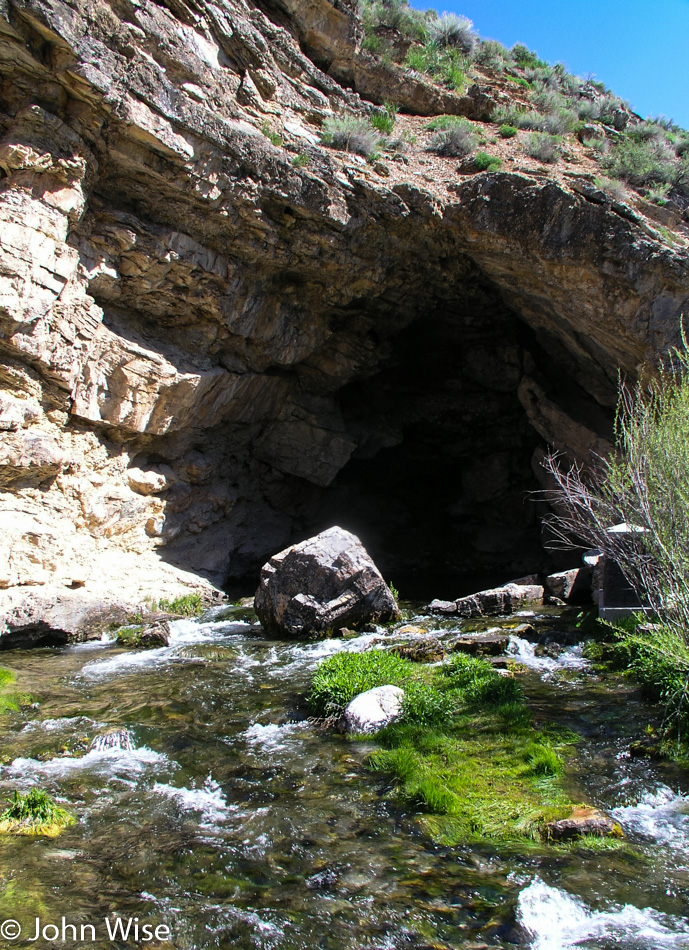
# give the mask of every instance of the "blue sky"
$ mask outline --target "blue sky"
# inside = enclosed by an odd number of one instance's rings
[[[664,115],[689,129],[689,0],[515,0],[440,0],[436,3],[410,0],[412,6],[422,9],[432,7],[438,11],[462,14],[472,19],[482,38],[498,40],[507,46],[521,41],[549,62],[563,61],[570,72],[583,76],[592,73],[642,115]]]

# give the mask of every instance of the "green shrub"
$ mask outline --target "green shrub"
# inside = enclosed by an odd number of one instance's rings
[[[425,125],[426,130],[431,132],[444,131],[458,127],[462,127],[472,132],[473,127],[469,120],[453,115],[441,115],[435,117]]]
[[[478,39],[476,32],[473,28],[473,23],[468,18],[447,13],[434,20],[428,22],[427,28],[429,37],[439,48],[452,47],[466,54],[471,53]]]
[[[495,72],[499,73],[504,70],[506,63],[511,62],[511,53],[500,43],[493,40],[482,40],[474,49],[472,56],[472,61]]]
[[[666,142],[655,139],[636,141],[625,137],[614,145],[601,162],[613,177],[621,178],[636,186],[647,186],[654,183],[671,182],[674,174],[674,155]]]
[[[627,190],[621,182],[603,177],[594,178],[594,183],[595,187],[607,193],[614,200],[620,202],[625,202],[629,198]]]
[[[315,715],[327,717],[341,713],[349,702],[358,694],[381,685],[402,685],[412,669],[410,662],[394,654],[377,649],[363,653],[340,653],[323,661],[314,673],[310,691],[307,697],[308,706]]]
[[[499,129],[499,135],[503,138],[507,139],[515,136],[518,134],[518,130],[515,126],[508,124],[502,124]]]
[[[421,40],[425,39],[426,33],[426,21],[422,12],[410,7],[406,0],[373,0],[373,2],[364,2],[361,6],[361,16],[367,39],[379,28],[391,30],[407,38]]]
[[[534,132],[525,138],[524,143],[524,148],[529,156],[539,161],[547,163],[554,163],[558,161],[560,156],[559,140],[550,135]]]
[[[298,168],[305,167],[309,163],[310,159],[309,154],[302,152],[292,158],[292,165]]]
[[[550,499],[560,507],[549,519],[551,530],[563,540],[573,537],[590,547],[598,548],[621,567],[626,579],[659,621],[624,634],[624,641],[633,652],[632,668],[680,720],[686,718],[689,689],[689,357],[685,341],[681,350],[671,351],[655,377],[632,389],[622,385],[616,422],[616,451],[585,475],[578,469],[561,470],[553,453],[545,459],[546,470],[554,477],[557,487]],[[622,522],[634,527],[634,531],[609,533],[608,526]]]
[[[594,122],[599,119],[601,111],[599,103],[592,99],[582,98],[577,102],[575,107],[579,118],[585,122]]]
[[[440,69],[440,76],[442,81],[451,89],[458,92],[463,92],[467,84],[465,69],[461,60],[453,51],[449,51],[441,58]]]
[[[391,134],[394,129],[397,111],[397,106],[390,102],[385,102],[383,109],[374,111],[370,118],[371,125],[378,131],[385,135]]]
[[[320,134],[323,144],[342,150],[361,155],[367,158],[374,153],[379,141],[379,135],[365,120],[350,115],[339,117],[327,117]]]
[[[472,131],[462,124],[456,124],[443,131],[438,132],[431,140],[429,144],[429,149],[439,155],[446,157],[463,157],[472,153],[477,148],[477,141]]]
[[[562,135],[576,130],[579,126],[579,119],[576,113],[568,108],[562,107],[545,116],[542,126],[542,131],[552,135]]]
[[[501,167],[502,163],[500,159],[496,156],[492,156],[485,152],[479,150],[474,159],[475,165],[478,171],[496,171]]]
[[[466,86],[466,60],[460,51],[452,47],[441,48],[433,42],[429,42],[422,46],[410,47],[404,64],[417,72],[425,74],[457,91],[462,91]]]
[[[524,44],[515,44],[510,51],[513,59],[518,66],[522,68],[533,67],[546,67],[548,64],[541,60],[536,53],[530,50]]]
[[[376,56],[382,56],[389,53],[391,49],[390,43],[385,39],[372,32],[367,32],[364,37],[361,43],[361,49],[369,52]]]
[[[0,833],[6,833],[26,835],[43,835],[54,838],[65,827],[75,822],[74,817],[61,807],[45,792],[35,788],[23,795],[16,791],[8,806],[0,815]]]

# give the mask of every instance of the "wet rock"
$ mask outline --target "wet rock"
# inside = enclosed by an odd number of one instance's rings
[[[629,749],[629,754],[631,758],[646,758],[654,760],[662,760],[664,756],[659,742],[650,738],[645,738],[631,742]]]
[[[624,837],[620,825],[600,810],[590,807],[580,807],[574,809],[569,817],[548,823],[545,827],[545,836],[552,840],[566,840],[586,835],[593,835],[599,837]]]
[[[441,661],[445,657],[446,653],[444,646],[436,637],[421,637],[408,643],[395,646],[391,648],[391,651],[399,656],[414,662],[427,663],[432,663]]]
[[[391,685],[386,685],[371,689],[355,697],[346,708],[343,717],[344,730],[350,733],[359,734],[367,734],[375,732],[397,719],[401,714],[404,692],[401,688]]]
[[[516,636],[525,639],[531,636],[535,636],[536,632],[535,628],[532,624],[526,623],[521,623],[514,627],[510,627],[509,631],[510,635]]]
[[[412,624],[406,624],[394,630],[396,636],[423,636],[428,634],[428,630],[423,626]]]
[[[518,586],[531,586],[536,585],[537,587],[540,583],[539,574],[530,574],[510,581],[509,583]]]
[[[583,604],[591,601],[591,572],[589,568],[585,566],[552,574],[547,577],[544,584],[545,590],[549,596],[567,604]]]
[[[127,627],[120,630],[117,635],[117,644],[134,649],[152,649],[169,646],[169,626],[165,623],[153,623],[139,627]]]
[[[395,599],[380,573],[357,537],[339,527],[335,526],[308,540],[292,546],[275,555],[262,568],[259,587],[255,597],[255,609],[261,623],[268,632],[292,636],[331,631],[344,626],[360,628],[371,622],[385,622],[398,616],[399,612]]]
[[[452,615],[457,613],[457,605],[455,601],[447,601],[438,599],[434,599],[429,605],[429,610],[433,612]]]
[[[509,584],[502,587],[482,591],[456,601],[457,614],[464,618],[470,618],[487,614],[509,614],[518,609],[529,604],[542,603],[544,589],[539,585],[521,585]]]
[[[454,652],[462,652],[470,655],[485,656],[497,656],[505,652],[509,643],[509,634],[500,632],[489,632],[485,633],[468,634],[455,637],[448,643],[448,648]]]

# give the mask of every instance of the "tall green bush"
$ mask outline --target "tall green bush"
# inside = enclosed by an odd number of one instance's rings
[[[616,449],[607,459],[594,459],[586,470],[578,463],[566,469],[554,452],[547,456],[543,464],[558,486],[547,494],[555,511],[548,521],[556,539],[569,547],[574,541],[600,550],[616,563],[651,614],[652,624],[638,626],[636,632],[624,634],[626,642],[633,647],[633,669],[675,713],[689,723],[689,463],[689,354],[684,336],[682,348],[671,351],[653,378],[631,388],[622,384],[615,427]],[[610,527],[624,523],[626,530],[611,532]]]

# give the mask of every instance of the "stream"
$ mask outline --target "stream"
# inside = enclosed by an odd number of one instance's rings
[[[641,703],[630,683],[592,673],[571,630],[568,647],[558,655],[540,656],[533,643],[513,637],[508,651],[528,668],[521,681],[537,722],[562,722],[582,736],[566,780],[574,798],[610,811],[627,833],[627,845],[614,850],[552,848],[539,843],[438,848],[424,835],[415,816],[387,799],[388,781],[365,766],[375,741],[354,741],[309,723],[300,699],[319,660],[337,651],[365,649],[381,632],[348,639],[301,642],[268,639],[258,625],[218,610],[203,621],[173,621],[169,648],[129,652],[106,640],[62,648],[4,652],[1,664],[16,672],[17,686],[33,703],[2,719],[0,797],[38,785],[68,805],[79,820],[56,839],[0,836],[0,921],[11,917],[23,927],[22,935],[1,945],[31,947],[67,946],[305,950],[532,948],[536,950],[689,948],[689,783],[687,773],[670,764],[629,758],[628,746],[658,714]],[[171,938],[137,942],[130,934],[110,941],[102,923],[113,915],[170,927]],[[94,923],[97,939],[35,937],[36,921],[58,925],[63,917],[71,924]],[[565,622],[555,614],[536,619],[541,641],[552,625],[557,640]]]

